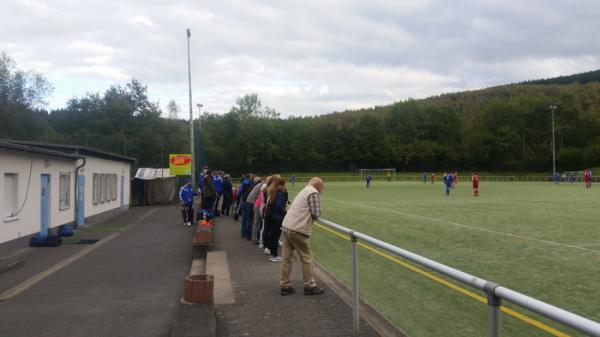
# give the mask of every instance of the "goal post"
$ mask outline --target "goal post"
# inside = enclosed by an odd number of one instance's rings
[[[396,169],[392,168],[388,168],[386,169],[358,169],[357,171],[359,175],[361,181],[363,181],[367,175],[371,175],[373,180],[388,181],[396,181]]]

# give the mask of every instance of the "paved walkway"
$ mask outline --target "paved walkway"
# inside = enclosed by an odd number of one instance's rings
[[[108,233],[90,231],[84,235],[101,237],[118,233],[112,239],[10,299],[0,303],[0,336],[39,337],[69,337],[170,336],[182,314],[179,300],[182,295],[183,280],[189,271],[193,253],[191,242],[193,228],[180,226],[178,206],[163,207],[145,207],[135,208],[108,220],[103,224],[129,226],[124,231]],[[49,260],[56,261],[70,254],[75,254],[93,245],[65,245],[55,248],[35,248],[21,269],[1,276],[3,288],[24,282],[30,275],[40,273],[48,267]],[[44,253],[48,254],[48,259],[43,258]]]
[[[296,293],[286,297],[279,295],[279,277],[280,263],[268,261],[268,257],[252,242],[240,238],[240,224],[227,217],[216,218],[214,250],[226,250],[236,304],[230,305],[216,305],[217,317],[217,337],[251,336],[262,337],[296,337],[353,336],[351,308],[326,286],[320,283],[325,289],[325,295],[304,297],[301,272],[297,260],[294,264],[293,277]],[[365,322],[361,321],[361,336],[378,336]]]
[[[194,253],[192,242],[194,227],[181,227],[178,206],[134,208],[77,233],[72,243],[81,238],[102,240],[94,244],[67,244],[54,248],[24,248],[23,243],[0,247],[0,257],[25,260],[24,264],[0,274],[0,336],[43,337],[213,337],[254,336],[258,337],[331,336],[352,336],[351,308],[322,283],[327,292],[321,296],[303,296],[302,291],[302,279],[298,262],[294,266],[294,283],[297,293],[286,297],[279,296],[279,264],[268,261],[268,257],[251,242],[240,239],[240,224],[227,217],[216,218],[214,250],[226,253],[235,304],[186,306],[179,303],[183,290],[183,279],[189,272]],[[364,320],[361,324],[361,336],[377,336]],[[31,282],[32,277],[48,274],[36,282]],[[22,288],[20,292],[13,292],[29,282],[32,286]]]

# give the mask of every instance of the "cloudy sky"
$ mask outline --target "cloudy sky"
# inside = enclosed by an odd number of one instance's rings
[[[596,0],[501,0],[497,1],[375,0],[232,1],[100,0],[3,0],[0,24],[0,50],[6,51],[23,69],[34,69],[44,74],[55,87],[49,108],[62,107],[69,98],[106,90],[110,84],[124,84],[134,77],[148,85],[152,100],[159,101],[163,107],[173,98],[187,112],[187,76],[186,27],[191,29],[191,55],[193,105],[203,103],[207,111],[220,113],[228,111],[236,97],[255,91],[264,103],[285,115],[310,115],[385,104],[411,97],[422,98],[436,94],[598,69],[600,65],[600,2]]]

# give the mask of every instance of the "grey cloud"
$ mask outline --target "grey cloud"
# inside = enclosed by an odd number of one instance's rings
[[[186,1],[132,0],[125,2],[113,0],[77,2],[70,0],[56,0],[51,2],[8,0],[2,5],[8,14],[0,24],[0,49],[5,49],[22,65],[42,68],[48,77],[61,79],[56,91],[60,99],[73,93],[79,94],[75,85],[69,86],[69,77],[75,83],[90,82],[82,87],[89,88],[94,83],[122,83],[133,76],[149,84],[153,98],[164,104],[173,97],[187,111],[187,64],[185,28],[192,28],[192,73],[195,99],[202,101],[211,112],[227,111],[236,97],[251,91],[258,92],[264,103],[285,113],[310,114],[388,103],[409,97],[423,97],[444,92],[479,87],[592,69],[600,67],[600,44],[599,31],[600,4],[593,0],[533,1],[444,1],[440,0],[408,1],[375,0],[371,1],[309,0],[298,2],[264,1]],[[53,108],[62,103],[55,100]]]

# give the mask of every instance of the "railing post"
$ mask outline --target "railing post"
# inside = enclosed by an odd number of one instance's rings
[[[358,263],[357,248],[357,240],[352,231],[350,234],[351,239],[352,253],[352,298],[353,320],[353,331],[356,337],[359,335],[359,304],[358,281],[358,272],[357,267]]]
[[[501,299],[495,294],[495,290],[499,285],[492,282],[487,282],[484,286],[484,290],[487,296],[488,312],[488,337],[500,337],[501,317],[500,306],[501,308]]]

